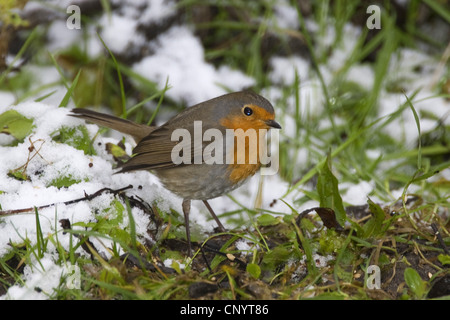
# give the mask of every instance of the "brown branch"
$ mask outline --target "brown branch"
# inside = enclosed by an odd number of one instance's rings
[[[66,231],[62,233],[64,234],[69,230],[72,232],[73,236],[79,239],[81,247],[89,254],[90,254],[92,261],[94,257],[92,250],[96,252],[99,256],[100,255],[99,251],[96,249],[94,245],[90,240],[88,236],[83,236],[78,234],[72,229],[70,221],[67,219],[62,219],[60,220],[59,220],[61,227]]]
[[[90,195],[86,194],[84,197],[64,202],[54,203],[37,207],[33,207],[21,209],[5,210],[0,210],[0,216],[4,216],[17,214],[24,213],[32,213],[35,209],[39,210],[51,207],[60,204],[68,205],[76,203],[83,201],[89,201],[101,195],[106,192],[110,192],[114,194],[118,194],[126,190],[133,188],[132,184],[120,189],[103,188],[94,193]]]

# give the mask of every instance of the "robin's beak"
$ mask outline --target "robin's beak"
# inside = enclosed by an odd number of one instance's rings
[[[280,129],[282,128],[280,124],[274,120],[267,120],[266,119],[265,124],[268,126],[273,128]]]

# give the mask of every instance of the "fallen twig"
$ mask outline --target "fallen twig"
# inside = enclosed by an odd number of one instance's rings
[[[33,207],[21,209],[5,210],[0,210],[0,216],[4,216],[25,213],[32,213],[35,209],[39,210],[51,207],[60,204],[68,205],[88,200],[89,201],[97,197],[106,192],[110,192],[114,194],[117,194],[134,187],[131,185],[127,185],[129,186],[119,189],[103,188],[94,193],[90,195],[86,194],[84,197],[64,202],[54,203],[37,207]]]
[[[80,244],[83,249],[89,254],[91,255],[91,259],[93,260],[94,259],[94,255],[92,251],[92,250],[99,254],[98,250],[95,248],[94,244],[90,241],[89,237],[80,235],[73,231],[70,221],[67,219],[62,219],[58,221],[60,222],[61,226],[65,231],[70,230],[74,236],[80,240]]]

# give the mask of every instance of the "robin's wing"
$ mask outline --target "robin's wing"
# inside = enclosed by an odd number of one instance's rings
[[[168,168],[205,162],[210,164],[213,160],[219,161],[223,161],[222,152],[224,144],[224,134],[218,130],[213,128],[207,127],[198,128],[194,129],[193,123],[191,126],[183,128],[174,128],[170,125],[165,125],[155,130],[140,141],[133,151],[134,155],[131,159],[121,166],[121,172],[140,170],[150,170]]]
[[[134,156],[124,164],[121,167],[121,172],[125,172],[139,170],[149,170],[167,168],[177,166],[173,162],[171,156],[173,148],[177,145],[177,141],[171,141],[171,137],[170,130],[166,127],[160,127],[141,140],[133,150]]]
[[[135,155],[126,163],[122,167],[122,172],[137,170],[147,170],[169,168],[177,166],[195,164],[201,159],[204,162],[208,162],[211,157],[208,153],[204,153],[205,146],[211,143],[210,141],[203,141],[204,135],[208,129],[214,129],[217,137],[216,121],[202,121],[202,119],[212,119],[215,112],[214,108],[214,103],[209,102],[190,107],[179,114],[160,127],[153,131],[139,142],[133,151]],[[182,154],[181,164],[178,159],[172,159]],[[215,137],[210,140],[217,140]]]

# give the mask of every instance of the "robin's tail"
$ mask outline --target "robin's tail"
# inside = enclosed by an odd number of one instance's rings
[[[81,118],[101,126],[107,127],[132,136],[137,143],[153,131],[157,127],[152,127],[142,124],[138,124],[131,121],[110,115],[89,110],[77,108],[70,111],[74,114],[70,114],[70,116]]]

